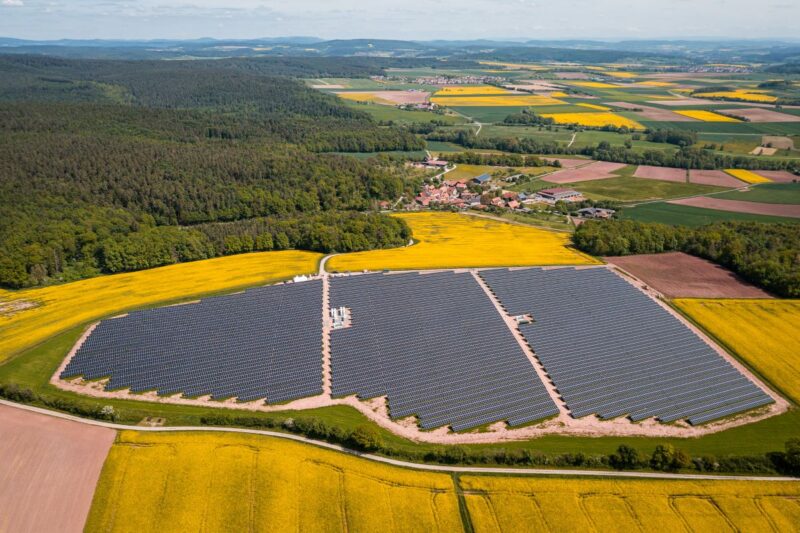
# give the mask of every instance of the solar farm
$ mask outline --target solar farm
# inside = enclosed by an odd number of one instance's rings
[[[331,404],[348,398],[357,401],[386,398],[387,416],[395,421],[415,416],[419,430],[445,429],[460,432],[504,422],[511,429],[556,418],[567,423],[590,416],[600,421],[626,417],[631,424],[646,420],[695,426],[773,403],[775,399],[750,376],[659,303],[607,267],[557,267],[334,275],[302,282],[269,286],[189,304],[139,311],[98,323],[58,375],[62,379],[104,380],[105,391],[128,390],[131,394],[153,391],[162,396],[253,402],[263,408],[312,397]]]

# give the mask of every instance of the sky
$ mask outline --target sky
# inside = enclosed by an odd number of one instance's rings
[[[30,39],[189,39],[203,37],[238,39],[287,36],[313,36],[325,39],[352,38],[427,40],[510,39],[613,39],[732,38],[800,38],[800,0],[583,0],[308,0],[0,0],[0,36]]]

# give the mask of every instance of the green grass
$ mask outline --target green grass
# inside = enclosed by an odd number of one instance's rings
[[[462,152],[466,150],[465,148],[455,144],[446,142],[434,141],[426,141],[426,146],[428,150],[436,152]]]
[[[628,166],[617,173],[619,177],[576,183],[571,186],[591,199],[598,200],[608,200],[624,202],[655,199],[673,198],[724,191],[727,189],[720,187],[637,178],[632,176],[636,166]]]
[[[368,113],[377,121],[392,121],[402,123],[424,123],[434,121],[444,121],[450,124],[459,124],[467,122],[464,118],[456,115],[446,115],[425,111],[411,111],[403,110],[393,106],[377,104],[365,104],[349,101],[345,101],[347,105],[357,110]]]
[[[538,126],[510,126],[496,124],[485,126],[481,129],[480,137],[499,137],[504,138],[508,137],[521,138],[534,138],[543,142],[550,141],[568,143],[572,136],[573,132],[566,129],[559,128],[551,130],[544,129],[540,130]]]
[[[741,122],[737,123],[727,122],[671,122],[649,121],[639,121],[646,127],[654,129],[679,129],[693,131],[701,133],[756,134],[781,135],[796,135],[800,134],[800,123],[751,123]]]
[[[526,106],[484,106],[462,106],[458,107],[450,107],[455,111],[461,114],[472,118],[476,121],[483,123],[489,123],[502,122],[507,115],[518,113],[527,108]]]
[[[772,223],[785,222],[798,223],[797,219],[742,213],[729,212],[679,205],[670,204],[663,202],[657,202],[624,209],[622,213],[623,218],[647,222],[656,222],[674,225],[697,226],[724,221],[752,221]]]
[[[764,183],[753,187],[746,191],[733,191],[717,195],[714,197],[725,199],[780,204],[800,204],[800,183]]]

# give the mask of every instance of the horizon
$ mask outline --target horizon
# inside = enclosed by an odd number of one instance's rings
[[[609,0],[595,3],[584,0],[574,0],[567,4],[541,5],[535,0],[500,0],[493,2],[477,0],[445,0],[434,6],[420,0],[412,0],[401,7],[385,2],[372,2],[367,6],[348,0],[331,5],[319,0],[299,0],[288,6],[272,0],[181,0],[174,2],[159,0],[76,0],[68,4],[49,0],[0,0],[0,35],[27,40],[192,40],[206,38],[221,40],[254,40],[270,33],[281,36],[312,35],[323,40],[349,40],[372,34],[387,40],[423,41],[496,40],[580,40],[603,41],[648,40],[740,40],[732,35],[747,35],[747,40],[799,40],[793,20],[800,20],[800,5],[780,0],[769,0],[756,11],[743,0],[715,0],[699,3],[682,0],[673,3],[666,9],[654,0],[644,0],[632,6],[624,0]],[[597,30],[599,20],[609,28]]]

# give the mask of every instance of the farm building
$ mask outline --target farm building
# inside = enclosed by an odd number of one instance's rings
[[[601,208],[591,207],[580,209],[577,212],[580,217],[585,218],[605,219],[610,218],[614,215],[616,211],[612,209]]]
[[[560,201],[572,202],[581,200],[583,197],[581,193],[573,189],[563,188],[550,188],[538,191],[535,196],[537,200],[552,203]]]
[[[484,173],[476,177],[472,180],[474,184],[482,185],[488,182],[491,178],[492,177],[488,174]]]

